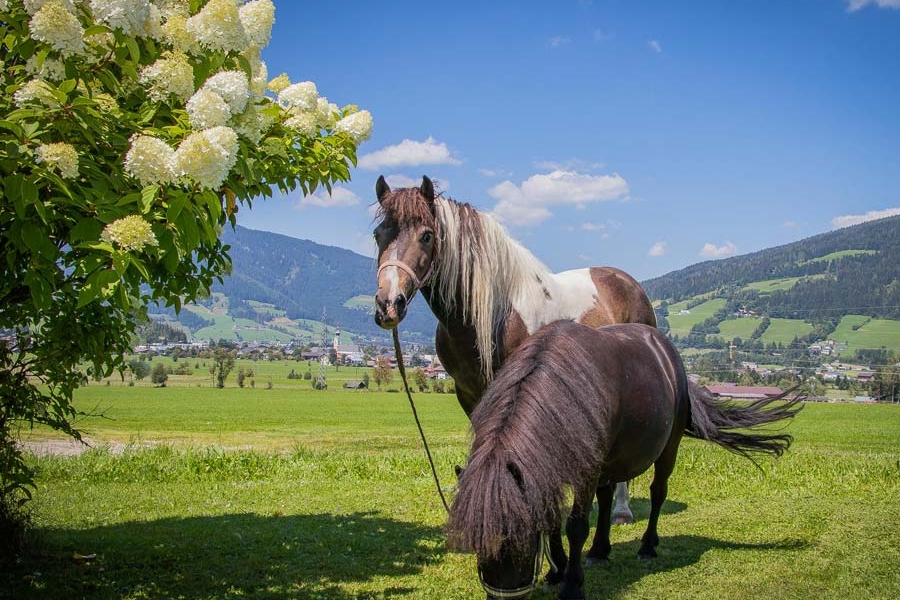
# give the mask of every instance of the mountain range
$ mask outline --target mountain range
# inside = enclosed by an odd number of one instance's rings
[[[693,307],[703,302],[716,301],[716,315],[706,333],[717,333],[716,324],[742,310],[758,318],[794,319],[817,325],[819,334],[827,335],[845,315],[860,315],[875,319],[900,320],[900,216],[860,224],[750,254],[700,263],[641,283],[658,307],[662,327],[667,328],[668,307]],[[212,289],[229,317],[256,323],[256,330],[265,330],[275,316],[284,321],[303,323],[314,322],[349,332],[358,341],[384,340],[386,333],[373,323],[372,306],[376,283],[376,260],[341,248],[320,245],[310,241],[238,227],[223,234],[223,241],[230,246],[233,273]],[[431,345],[436,321],[423,300],[411,302],[409,312],[401,328],[405,340]],[[209,325],[213,310],[182,312],[182,326],[195,332]]]

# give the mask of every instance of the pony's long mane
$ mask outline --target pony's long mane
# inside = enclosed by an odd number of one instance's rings
[[[451,544],[460,549],[474,551],[480,556],[496,556],[504,540],[522,548],[534,531],[546,531],[559,526],[561,505],[567,488],[581,489],[596,472],[600,464],[607,434],[603,382],[597,375],[596,360],[582,343],[584,336],[571,336],[574,329],[587,327],[573,322],[557,322],[544,327],[529,338],[508,358],[471,416],[474,438],[467,466],[460,477],[458,491],[452,505],[448,528]]]
[[[513,303],[520,305],[531,299],[542,299],[541,282],[548,278],[550,272],[535,256],[508,235],[504,227],[491,217],[478,211],[469,205],[439,197],[435,201],[436,221],[440,242],[435,262],[435,291],[443,304],[449,311],[459,306],[464,320],[475,329],[482,370],[486,380],[491,381],[493,374],[493,339],[508,316]]]

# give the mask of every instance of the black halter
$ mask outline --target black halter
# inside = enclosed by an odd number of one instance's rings
[[[526,597],[539,584],[539,582],[545,555],[552,571],[555,572],[558,570],[553,560],[550,550],[549,535],[543,531],[539,537],[537,550],[535,554],[534,565],[534,569],[532,582],[528,585],[512,589],[502,589],[493,587],[485,581],[481,568],[478,568],[478,574],[481,585],[485,592],[491,596],[500,600],[514,600]]]

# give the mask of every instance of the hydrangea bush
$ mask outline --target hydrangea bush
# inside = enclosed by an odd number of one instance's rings
[[[0,56],[3,88],[0,104],[0,495],[29,494],[34,482],[14,442],[19,429],[41,422],[78,438],[71,395],[82,377],[76,366],[86,360],[96,377],[123,368],[135,326],[151,301],[176,306],[208,293],[211,284],[230,270],[230,260],[220,238],[223,226],[234,226],[240,205],[300,187],[304,193],[348,179],[358,145],[370,135],[372,116],[352,105],[339,107],[322,96],[312,82],[292,83],[286,74],[270,79],[260,53],[269,41],[276,8],[269,0],[0,0]]]

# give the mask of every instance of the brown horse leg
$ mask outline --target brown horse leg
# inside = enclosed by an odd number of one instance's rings
[[[598,505],[598,512],[597,525],[593,542],[586,556],[586,565],[604,564],[608,562],[609,556],[611,550],[610,537],[611,519],[610,512],[612,503],[613,491],[615,484],[610,484],[597,487],[596,494]]]
[[[585,598],[583,590],[584,578],[584,571],[581,561],[583,547],[589,536],[589,514],[595,486],[588,486],[587,491],[583,490],[577,493],[572,511],[566,523],[566,533],[569,544],[569,558],[562,587],[558,596],[560,600],[581,600]]]
[[[656,548],[659,543],[659,537],[657,531],[658,520],[662,506],[667,496],[668,486],[668,479],[673,471],[678,447],[678,440],[674,444],[670,444],[654,465],[654,476],[650,487],[651,509],[647,528],[642,538],[642,543],[638,552],[638,557],[644,559],[653,558],[657,556]]]

